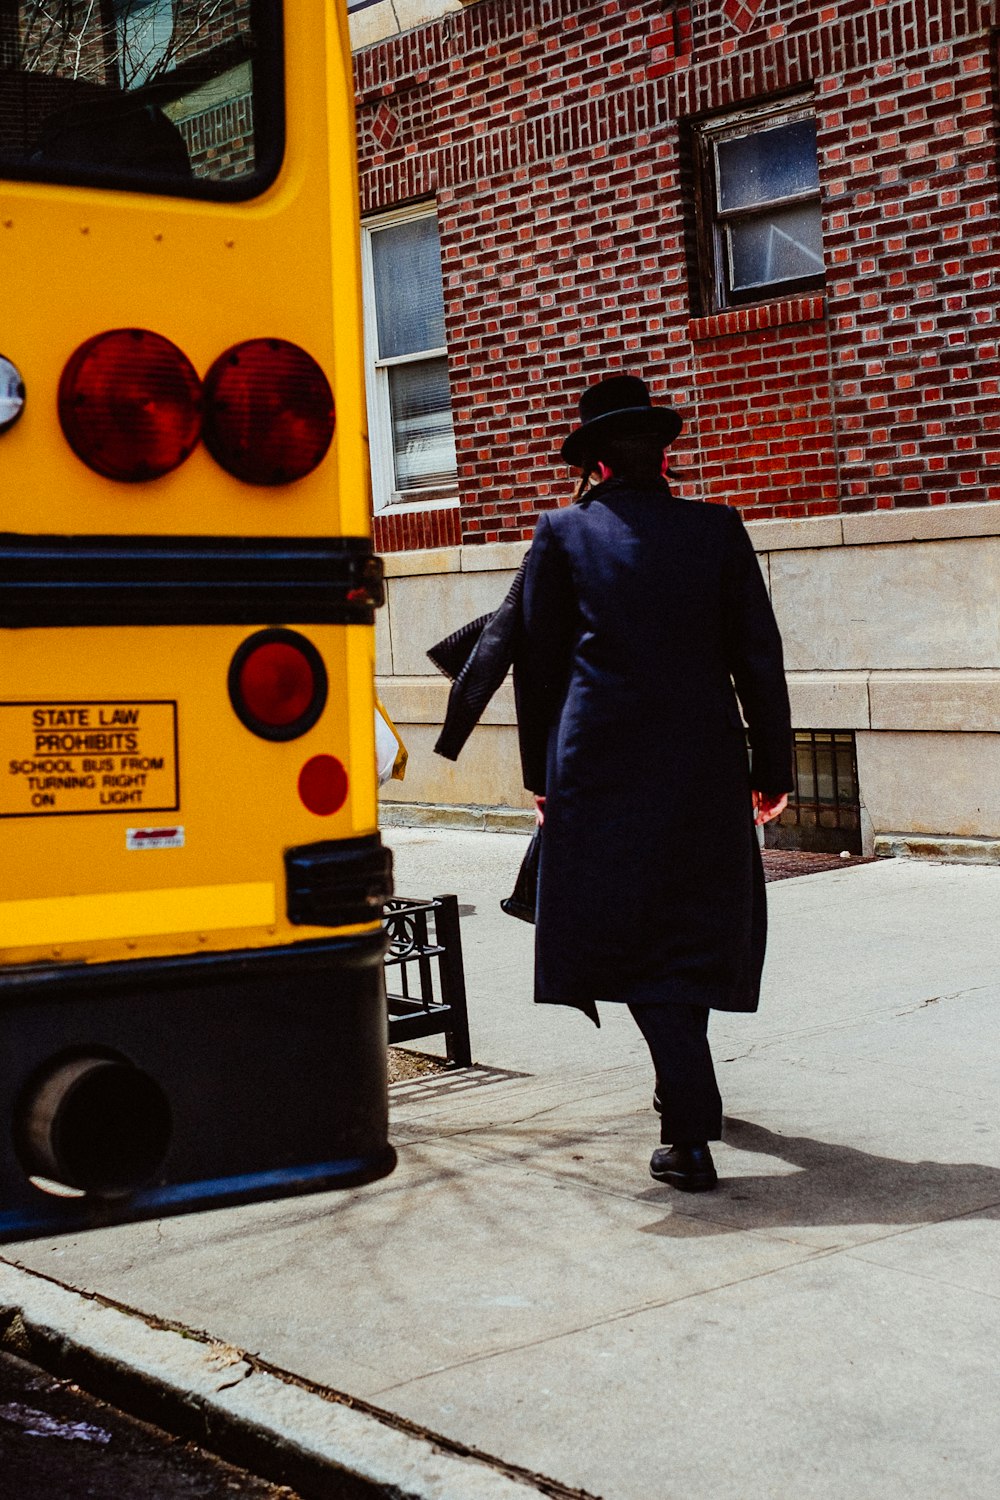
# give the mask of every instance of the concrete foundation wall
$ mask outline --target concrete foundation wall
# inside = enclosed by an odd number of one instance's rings
[[[351,46],[354,51],[421,26],[463,9],[476,0],[378,0],[374,3],[349,13]]]
[[[783,636],[795,728],[856,730],[867,848],[879,836],[910,833],[941,838],[1000,839],[1000,504],[987,504],[750,524]],[[379,689],[412,754],[406,781],[383,789],[386,802],[446,807],[527,808],[531,802],[521,787],[513,699],[509,686],[497,696],[457,764],[433,755],[433,742],[444,715],[449,687],[424,655],[428,646],[468,620],[498,606],[509,586],[526,545],[517,543],[396,554],[387,558],[387,608],[380,614],[378,632]]]

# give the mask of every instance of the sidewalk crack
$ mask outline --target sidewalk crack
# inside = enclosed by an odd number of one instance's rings
[[[895,1019],[917,1013],[925,1008],[943,1001],[950,1001],[959,1000],[987,989],[993,989],[997,986],[993,983],[934,995],[903,1011],[894,1013]]]

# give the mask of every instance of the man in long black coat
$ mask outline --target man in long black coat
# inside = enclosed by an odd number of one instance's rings
[[[780,638],[752,544],[735,509],[678,500],[660,474],[664,450],[681,426],[676,412],[652,404],[642,381],[619,375],[590,388],[581,402],[582,425],[566,440],[563,455],[589,474],[600,465],[607,477],[573,506],[540,515],[524,579],[524,638],[517,665],[518,710],[525,783],[544,810],[536,931],[536,1001],[577,1006],[597,1021],[596,1000],[628,1003],[654,1055],[664,1148],[650,1162],[654,1177],[691,1191],[716,1185],[708,1141],[721,1136],[722,1113],[706,1036],[709,1010],[753,1011],[757,1008],[766,932],[764,882],[754,822],[778,815],[791,788],[791,730]]]

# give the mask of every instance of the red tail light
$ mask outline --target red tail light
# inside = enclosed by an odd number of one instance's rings
[[[286,741],[299,737],[317,722],[326,703],[328,684],[324,663],[312,643],[296,632],[280,629],[262,630],[244,641],[235,654],[229,670],[228,687],[233,708],[243,724],[260,737],[275,741]]]
[[[144,329],[119,329],[90,338],[74,352],[63,371],[58,394],[58,414],[64,434],[76,455],[93,470],[107,478],[128,482],[147,480],[169,473],[187,458],[199,440],[201,424],[201,384],[193,367],[183,352],[167,339]]]
[[[297,345],[278,339],[256,339],[234,346],[215,361],[205,378],[206,411],[204,433],[205,444],[219,464],[236,477],[252,484],[277,485],[297,480],[314,470],[325,456],[333,436],[335,419],[333,396],[325,374],[313,358]]]

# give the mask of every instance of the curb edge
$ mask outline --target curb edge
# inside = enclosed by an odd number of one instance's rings
[[[522,1500],[532,1495],[568,1500],[585,1494],[455,1444],[342,1394],[309,1385],[201,1332],[155,1322],[139,1312],[77,1290],[0,1257],[0,1346],[78,1384],[112,1405],[197,1443],[275,1483],[292,1485],[307,1496],[353,1500]]]

